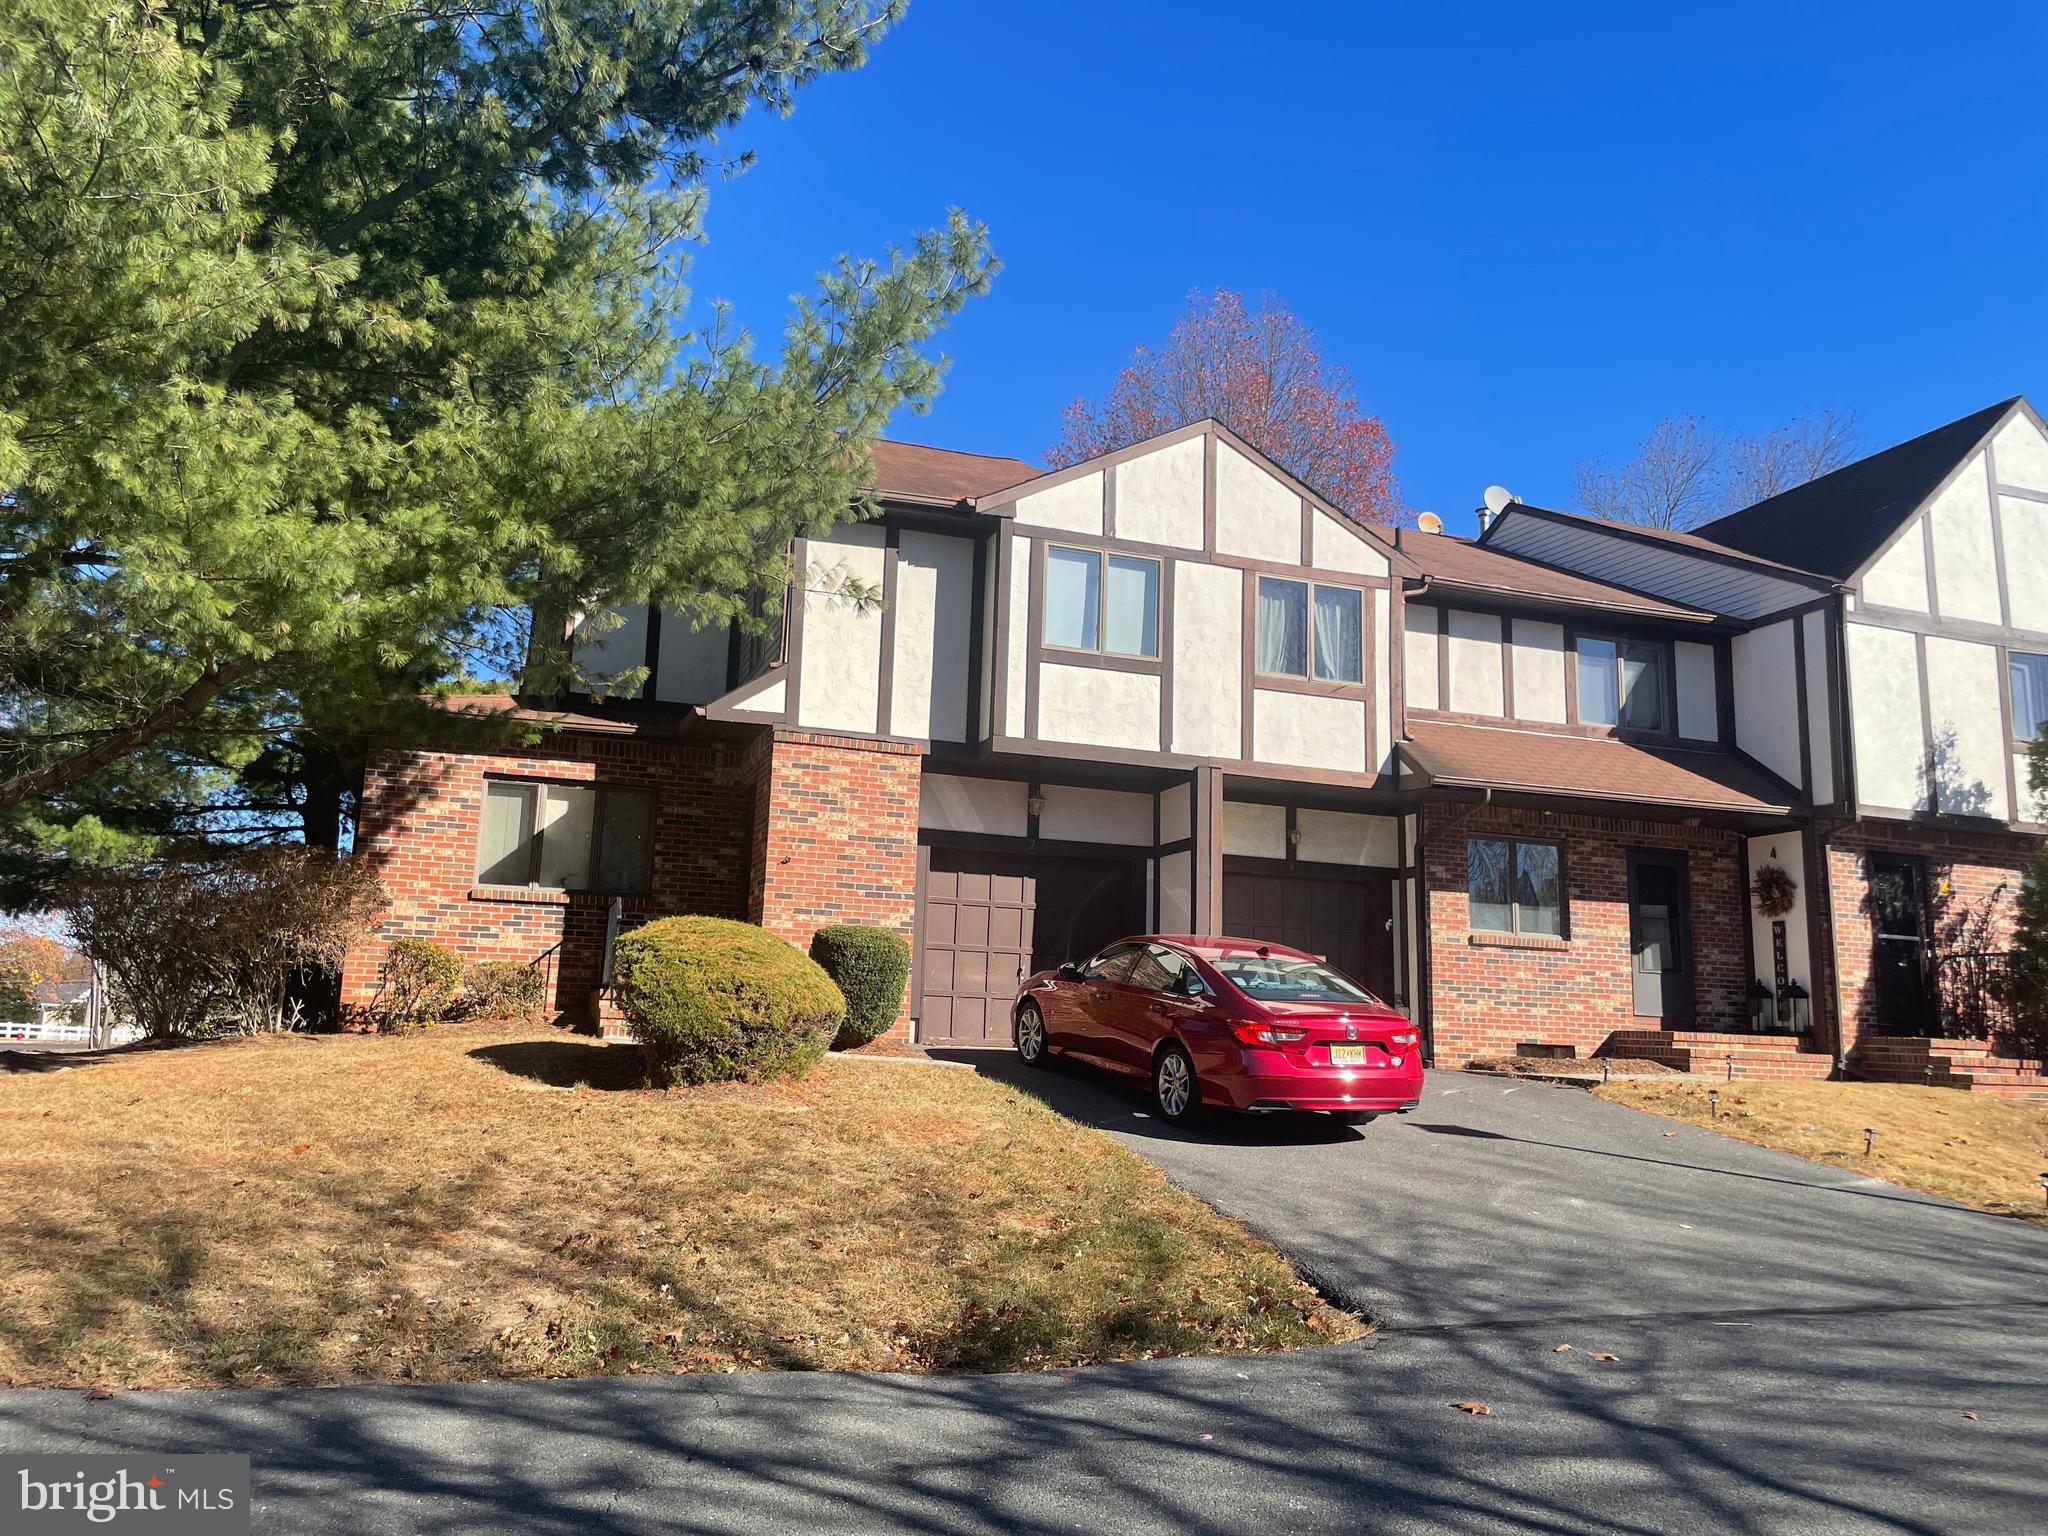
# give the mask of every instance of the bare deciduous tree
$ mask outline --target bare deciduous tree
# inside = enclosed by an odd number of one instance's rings
[[[1843,466],[1856,455],[1855,414],[1827,410],[1804,414],[1785,427],[1748,435],[1724,436],[1693,415],[1665,418],[1650,431],[1631,459],[1617,467],[1601,460],[1581,463],[1574,470],[1575,491],[1581,507],[1595,517],[1665,530],[1683,530],[1778,494]]]

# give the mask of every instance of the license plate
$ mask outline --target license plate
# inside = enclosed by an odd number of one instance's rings
[[[1329,1051],[1331,1065],[1363,1065],[1366,1060],[1366,1046],[1362,1044],[1330,1044]]]

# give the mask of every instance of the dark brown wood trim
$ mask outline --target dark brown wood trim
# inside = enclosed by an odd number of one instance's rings
[[[1229,854],[1223,858],[1223,874],[1249,874],[1311,878],[1369,884],[1375,881],[1398,878],[1399,872],[1395,866],[1338,864],[1288,858],[1283,860],[1259,856]]]
[[[1033,664],[1067,665],[1098,670],[1122,672],[1153,676],[1161,676],[1165,665],[1158,659],[1070,649],[1049,645],[1040,648],[1032,657]]]
[[[1115,540],[1117,536],[1116,521],[1117,500],[1116,491],[1117,476],[1114,467],[1105,466],[1102,471],[1103,484],[1102,531],[1105,540]]]
[[[915,880],[912,949],[910,1010],[915,1034],[921,1034],[925,940],[927,928],[926,906],[930,869],[930,850],[921,834],[915,857]]]
[[[800,722],[801,678],[803,667],[803,649],[808,603],[809,539],[799,538],[793,542],[793,575],[790,590],[790,618],[784,629],[788,635],[788,686],[785,699],[784,718],[792,723]]]
[[[1830,805],[1844,805],[1851,801],[1848,782],[1851,762],[1843,680],[1843,647],[1842,597],[1838,594],[1835,604],[1827,612],[1823,630],[1826,652],[1827,711],[1831,784]]]
[[[1204,431],[1203,552],[1206,558],[1212,561],[1216,558],[1217,497],[1217,445],[1214,431]]]
[[[2001,627],[2011,628],[2012,623],[2003,520],[1997,483],[1994,445],[1988,442],[1984,449],[1989,495],[1993,559]]]
[[[1240,757],[1250,761],[1254,754],[1254,688],[1257,636],[1256,624],[1257,600],[1256,577],[1248,572],[1243,575],[1241,583],[1240,728]]]
[[[1854,611],[1849,621],[1873,623],[1885,628],[1938,637],[2004,644],[2025,650],[2040,650],[2048,646],[2048,632],[2011,629],[2004,626],[1957,618],[1931,618],[1927,614],[1866,604]]]
[[[1369,699],[1371,685],[1364,683],[1345,683],[1303,678],[1287,674],[1267,674],[1254,672],[1252,682],[1253,688],[1263,691],[1282,692],[1351,699]]]
[[[1306,562],[1296,565],[1251,557],[1222,554],[1215,556],[1211,563],[1289,579],[1312,581],[1320,585],[1359,588],[1382,588],[1394,584],[1391,577],[1313,566]]]
[[[969,630],[968,685],[963,740],[973,743],[994,734],[995,722],[991,711],[986,730],[981,722],[984,700],[993,696],[983,672],[993,654],[985,630],[992,626],[995,610],[988,563],[989,537],[982,535],[974,538],[970,581],[973,595]]]
[[[1026,736],[1035,739],[1039,734],[1040,655],[1043,651],[1043,618],[1046,605],[1046,541],[1033,536],[1027,543],[1030,576],[1025,657],[1025,707],[1024,730]]]
[[[1448,710],[1450,698],[1450,657],[1449,608],[1437,604],[1434,609],[1436,616],[1436,643],[1438,659],[1437,674],[1437,709]]]
[[[1199,766],[1191,776],[1191,806],[1194,848],[1191,905],[1193,921],[1199,933],[1214,935],[1222,932],[1222,831],[1223,775],[1215,767]]]
[[[1300,513],[1299,528],[1299,564],[1304,567],[1312,567],[1314,550],[1313,537],[1313,518],[1314,508],[1306,496],[1299,498]]]
[[[658,699],[657,689],[661,640],[662,608],[659,602],[650,599],[645,605],[646,619],[646,630],[644,650],[644,664],[646,673],[639,695],[642,700],[651,701]]]
[[[996,571],[990,641],[992,661],[990,669],[991,701],[988,741],[1008,734],[1007,710],[1010,664],[1010,610],[1012,602],[1014,539],[1009,528],[998,528],[993,535]]]
[[[1927,809],[1939,814],[1941,810],[1937,745],[1933,722],[1925,635],[1915,635],[1914,640],[1920,719],[1923,732],[1923,771],[1925,775]]]
[[[1406,596],[1403,584],[1395,583],[1389,587],[1387,678],[1388,698],[1387,716],[1390,739],[1385,745],[1384,753],[1392,753],[1396,743],[1407,737],[1405,663],[1406,640],[1405,625]]]
[[[882,602],[876,730],[878,734],[892,734],[894,730],[893,711],[899,569],[900,557],[898,529],[888,528],[885,532]]]
[[[1714,670],[1716,694],[1716,718],[1719,744],[1732,748],[1736,741],[1735,708],[1732,665],[1732,638],[1724,637],[1716,640]],[[1574,688],[1571,709],[1576,710],[1576,692]]]
[[[1086,461],[1043,473],[985,496],[974,499],[975,509],[983,514],[1004,516],[1004,510],[1023,498],[1098,472],[1106,474],[1118,465],[1200,435],[1208,436],[1214,424],[1205,418]]]
[[[1744,622],[1742,627],[1746,631],[1764,628],[1776,623],[1818,611],[1827,611],[1832,608],[1836,600],[1834,594],[1828,594],[1775,610]]]
[[[1378,696],[1376,664],[1377,656],[1376,626],[1377,604],[1384,597],[1369,591],[1362,594],[1360,602],[1361,634],[1361,678],[1363,769],[1370,774],[1378,771],[1378,760],[1374,755],[1376,700]]]
[[[982,851],[1028,853],[1066,858],[1092,859],[1117,862],[1136,862],[1150,858],[1152,851],[1142,844],[1109,844],[1002,834],[960,832],[941,829],[921,829],[918,835],[921,846]]]
[[[2026,748],[2014,735],[2015,723],[2011,682],[2011,665],[2007,652],[2001,647],[1996,656],[2002,733],[2007,748],[2002,755],[2007,797],[2007,820],[2016,822],[2021,820],[2022,805],[2015,753]]]
[[[1829,946],[1834,930],[1831,887],[1826,849],[1818,827],[1807,827],[1801,837],[1807,897],[1805,905],[1809,955],[1806,984],[1816,1023],[1815,1043],[1826,1040],[1838,1062],[1845,1051],[1841,1015],[1840,968]],[[1821,986],[1824,973],[1829,979],[1829,987]]]
[[[1157,640],[1161,663],[1159,742],[1162,750],[1172,751],[1174,736],[1174,665],[1177,560],[1162,561]]]

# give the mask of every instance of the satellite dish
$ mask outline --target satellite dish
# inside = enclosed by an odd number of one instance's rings
[[[1483,494],[1483,503],[1488,512],[1496,516],[1520,500],[1504,486],[1492,485],[1486,488]]]
[[[1424,533],[1433,534],[1441,533],[1443,526],[1442,519],[1432,511],[1424,511],[1418,514],[1417,521],[1418,530]]]

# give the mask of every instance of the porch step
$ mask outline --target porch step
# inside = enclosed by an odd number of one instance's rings
[[[1858,1042],[1850,1061],[1862,1077],[1879,1081],[1952,1088],[2010,1098],[2048,1097],[2048,1065],[2042,1061],[1997,1055],[1990,1040],[1954,1040],[1926,1037],[1878,1037]]]
[[[590,1003],[590,1017],[602,1039],[609,1041],[630,1039],[625,1015],[618,1004],[615,991],[608,987],[601,987],[593,990]]]
[[[1730,1075],[1739,1080],[1820,1080],[1832,1075],[1833,1058],[1804,1049],[1801,1038],[1794,1036],[1659,1030],[1623,1030],[1612,1032],[1597,1053],[1619,1059],[1652,1060],[1678,1071],[1701,1075]]]

